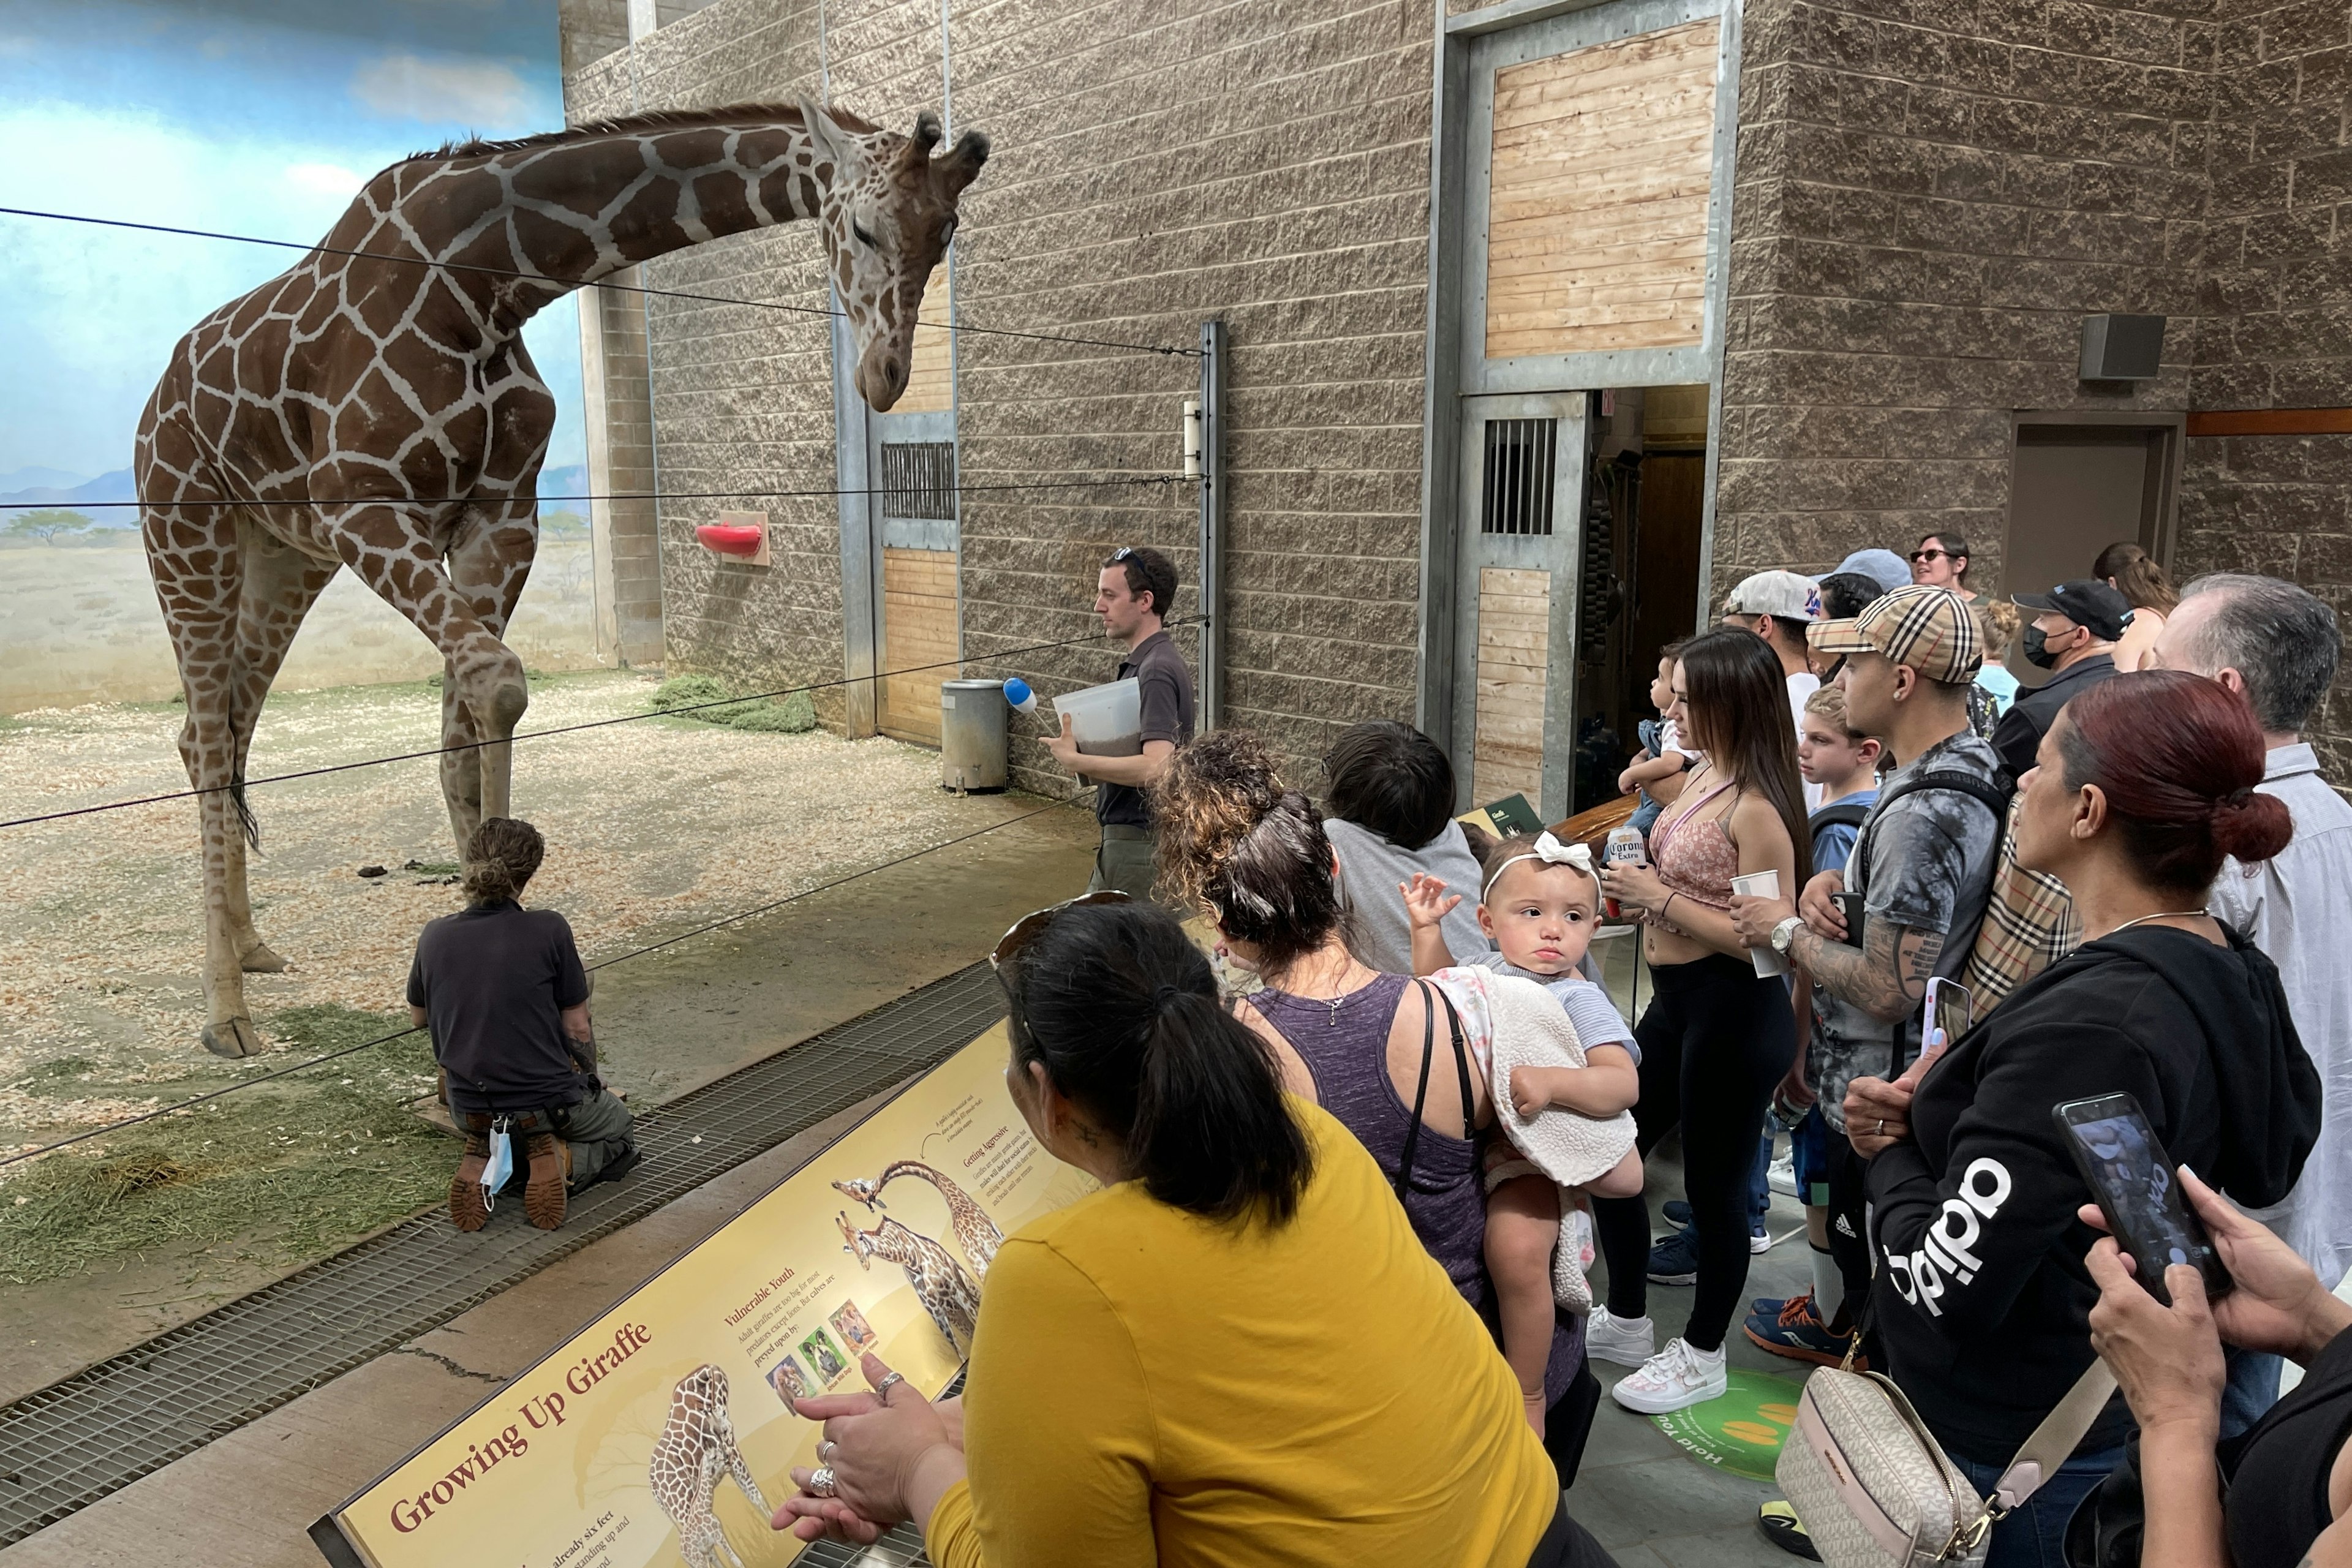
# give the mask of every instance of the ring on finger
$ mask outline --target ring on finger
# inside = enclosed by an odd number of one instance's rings
[[[1885,1119],[1882,1117],[1877,1120],[1874,1135],[1885,1135]]]
[[[829,1465],[832,1455],[838,1448],[838,1443],[829,1439],[822,1439],[817,1446],[816,1456],[821,1465]]]
[[[812,1473],[808,1485],[808,1489],[812,1495],[822,1498],[833,1498],[838,1495],[837,1480],[832,1467],[821,1465]]]
[[[891,1388],[905,1381],[902,1373],[893,1371],[888,1373],[876,1386],[876,1396],[880,1403],[887,1405],[888,1394]]]

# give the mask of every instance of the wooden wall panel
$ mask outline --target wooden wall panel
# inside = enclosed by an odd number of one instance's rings
[[[1489,358],[1690,345],[1702,342],[1708,197],[1712,174],[1718,20],[1706,19],[1509,67],[1496,72],[1489,207],[1485,353]]]
[[[1485,805],[1519,792],[1540,811],[1545,698],[1549,654],[1550,573],[1544,571],[1482,567],[1478,594],[1475,725],[1473,751],[1473,795],[1475,803]]]
[[[878,725],[882,732],[896,739],[933,747],[940,745],[940,686],[959,673],[950,662],[958,657],[956,553],[952,552],[887,548],[883,552],[883,671],[933,666],[913,674],[883,677]]]
[[[951,320],[950,275],[946,262],[936,267],[926,285],[919,324],[914,334],[908,384],[892,413],[949,412],[953,408],[952,360],[950,331],[945,323]]]

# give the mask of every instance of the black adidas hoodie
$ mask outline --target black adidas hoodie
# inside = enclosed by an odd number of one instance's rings
[[[1890,1373],[1939,1440],[1957,1457],[2002,1465],[2093,1361],[2086,1317],[2098,1294],[2083,1260],[2098,1234],[2076,1217],[2092,1195],[2062,1142],[2051,1111],[2056,1104],[2124,1090],[2137,1097],[2168,1153],[2246,1206],[2276,1203],[2292,1188],[2317,1136],[2322,1092],[2272,962],[2232,931],[2227,950],[2172,927],[2139,926],[2086,945],[2029,982],[1949,1049],[1922,1078],[1911,1110],[1912,1137],[1879,1153],[1867,1169],[1877,1270],[1873,1315]],[[2089,1452],[2121,1443],[2132,1423],[2119,1394],[2081,1446]]]

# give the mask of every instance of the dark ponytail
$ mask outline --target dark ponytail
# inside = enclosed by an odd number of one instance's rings
[[[1082,905],[1064,910],[1000,973],[1011,1003],[1013,1051],[1016,1065],[1041,1062],[1055,1088],[1125,1145],[1131,1172],[1154,1199],[1210,1218],[1226,1220],[1259,1215],[1278,1225],[1293,1215],[1313,1169],[1306,1138],[1286,1107],[1273,1051],[1222,1005],[1209,962],[1172,916],[1153,905]]]

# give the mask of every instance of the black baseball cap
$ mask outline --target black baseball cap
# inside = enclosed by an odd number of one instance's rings
[[[2113,642],[2120,638],[2131,616],[2131,605],[2117,590],[2099,579],[2076,579],[2063,582],[2042,594],[2017,593],[2013,597],[2018,606],[2039,613],[2054,613],[2089,628],[2099,640]]]

